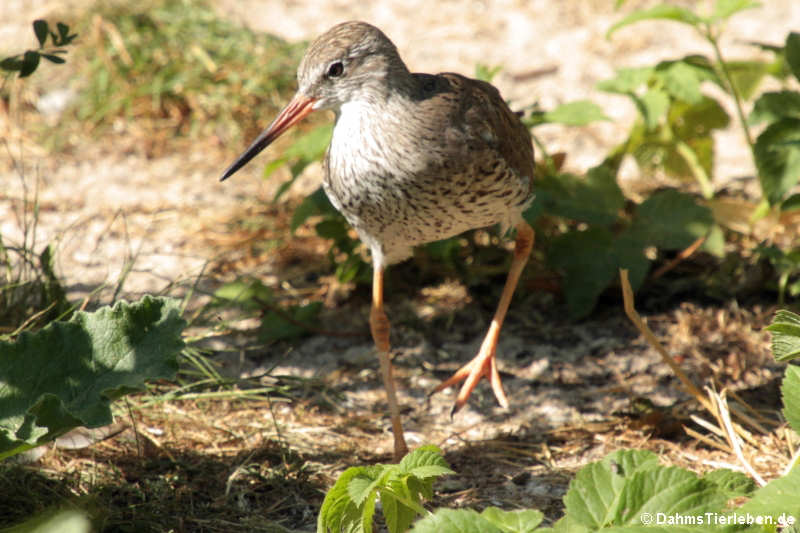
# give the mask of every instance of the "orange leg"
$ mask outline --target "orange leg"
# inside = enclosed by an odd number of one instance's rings
[[[388,404],[394,438],[394,452],[395,460],[399,461],[408,451],[404,436],[396,395],[391,362],[389,356],[390,348],[389,335],[390,325],[383,307],[383,286],[384,272],[383,268],[375,268],[373,275],[373,297],[370,315],[370,329],[379,355],[380,369],[387,395]]]
[[[534,231],[524,220],[516,226],[517,233],[513,259],[498,306],[486,336],[476,357],[457,371],[448,379],[435,388],[430,394],[433,394],[458,383],[464,381],[451,412],[451,417],[465,405],[471,393],[481,378],[485,376],[489,379],[494,393],[500,405],[504,408],[508,407],[508,400],[503,389],[497,366],[495,354],[501,328],[513,294],[515,290],[522,271],[527,261],[534,243]]]

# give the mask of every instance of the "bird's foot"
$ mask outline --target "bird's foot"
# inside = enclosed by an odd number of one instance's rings
[[[488,338],[483,344],[478,354],[468,363],[455,372],[451,377],[436,387],[429,395],[433,394],[464,381],[450,414],[454,416],[466,403],[470,395],[481,378],[485,376],[489,379],[494,393],[500,405],[504,408],[508,408],[508,400],[503,388],[497,366],[495,354],[496,343],[490,343]]]

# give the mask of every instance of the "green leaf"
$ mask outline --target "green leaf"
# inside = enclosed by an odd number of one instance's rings
[[[22,69],[24,63],[20,56],[11,56],[3,59],[0,63],[0,69],[7,71],[18,71]]]
[[[717,488],[727,499],[731,499],[746,496],[750,496],[757,487],[753,480],[743,473],[722,468],[707,472],[701,479],[716,486]]]
[[[257,279],[239,279],[232,282],[226,283],[214,292],[214,298],[227,304],[236,304],[248,309],[259,309],[263,308],[264,304],[273,300],[272,290]]]
[[[785,362],[800,357],[800,316],[787,310],[778,310],[770,325],[764,328],[772,334],[771,348],[776,361]]]
[[[441,449],[434,445],[423,445],[406,455],[399,463],[400,472],[407,473],[412,473],[413,471],[422,467],[437,467],[446,471],[439,475],[455,473],[449,467],[442,454]]]
[[[764,194],[771,205],[779,204],[787,193],[800,181],[800,118],[783,118],[771,124],[758,136],[754,148],[755,161],[759,173],[759,177]]]
[[[564,499],[567,515],[577,522],[592,529],[601,528],[611,524],[613,519],[625,509],[621,507],[627,480],[636,473],[659,468],[657,456],[651,452],[640,450],[621,450],[608,455],[601,461],[589,464],[580,469],[570,484]]]
[[[781,206],[781,210],[784,212],[792,211],[796,210],[800,210],[800,193],[797,193],[790,196],[782,202]]]
[[[24,53],[21,67],[19,73],[19,77],[26,77],[32,74],[37,68],[39,64],[40,60],[40,54],[36,51],[29,50]]]
[[[735,14],[743,10],[761,7],[761,3],[751,0],[717,0],[714,6],[710,19],[711,22],[716,22],[723,21]]]
[[[646,244],[666,249],[682,249],[688,246],[697,239],[708,234],[713,224],[713,216],[709,208],[698,204],[692,196],[669,188],[655,193],[637,207],[635,219],[629,231],[640,241]]]
[[[698,73],[698,69],[691,65],[683,61],[677,61],[666,64],[661,75],[664,81],[664,86],[668,93],[675,98],[694,104],[699,103],[703,96],[700,90],[700,84],[702,80]]]
[[[301,306],[293,306],[280,312],[272,310],[263,317],[259,329],[259,339],[263,342],[268,342],[298,338],[307,334],[309,329],[315,322],[322,307],[322,302],[312,302]]]
[[[616,277],[620,267],[630,269],[631,283],[635,290],[644,279],[649,263],[644,254],[644,246],[629,235],[617,238],[607,229],[602,227],[591,227],[584,231],[570,231],[554,239],[547,254],[549,263],[555,268],[563,272],[565,296],[570,314],[573,318],[583,317],[591,311],[600,295]]]
[[[92,533],[93,529],[89,514],[78,509],[66,508],[59,509],[54,508],[38,513],[24,522],[8,528],[2,529],[3,533]]]
[[[586,100],[580,100],[559,105],[556,109],[546,112],[543,116],[544,122],[565,124],[571,126],[582,126],[595,121],[603,120],[607,121],[610,120],[605,114],[600,106],[593,102]]]
[[[616,175],[609,166],[602,164],[590,169],[584,178],[569,174],[560,174],[556,176],[544,176],[537,184],[537,195],[546,213],[592,224],[609,225],[618,221],[620,211],[624,206],[624,197],[616,179]]]
[[[754,94],[761,82],[770,71],[771,67],[770,63],[762,61],[728,61],[726,64],[734,84],[742,98],[749,100]],[[722,87],[728,92],[727,87]]]
[[[326,495],[318,515],[317,528],[317,533],[338,533],[343,532],[354,533],[362,531],[361,526],[362,511],[352,500],[348,492],[348,486],[352,479],[365,473],[367,467],[351,467],[344,471],[339,477],[334,485]]]
[[[10,455],[10,451],[38,445],[53,439],[79,425],[92,428],[112,423],[110,402],[131,391],[140,390],[147,379],[172,379],[177,369],[176,357],[183,347],[181,332],[186,323],[179,317],[179,301],[146,296],[136,303],[119,302],[113,307],[104,307],[92,313],[77,312],[69,322],[53,322],[36,333],[23,332],[14,343],[0,342],[0,458]]]
[[[398,533],[407,531],[418,514],[412,509],[402,504],[394,497],[386,491],[379,491],[379,497],[381,502],[381,506],[387,529],[391,533]]]
[[[45,45],[49,31],[48,23],[44,20],[38,19],[33,22],[33,29],[40,46],[41,48]]]
[[[432,514],[416,522],[411,531],[415,533],[505,533],[501,529],[496,526],[472,509],[458,509],[458,510],[443,508],[439,508]]]
[[[791,32],[787,37],[784,51],[785,59],[796,79],[800,81],[800,33],[795,32]]]
[[[607,92],[623,94],[629,94],[634,92],[651,78],[655,70],[654,67],[641,67],[639,68],[623,68],[618,70],[615,77],[597,83],[597,89]]]
[[[293,232],[311,216],[333,213],[337,212],[330,202],[322,187],[319,187],[316,191],[305,198],[293,213],[290,222],[290,230]]]
[[[505,511],[496,507],[487,507],[480,515],[496,526],[505,533],[533,533],[542,521],[544,515],[540,511],[528,509],[527,510]]]
[[[665,116],[670,105],[670,99],[666,92],[660,89],[649,89],[641,98],[637,97],[635,99],[638,108],[643,117],[647,130],[654,130],[660,123],[663,117]]]
[[[491,66],[481,63],[476,63],[474,77],[479,80],[491,83],[494,77],[502,70],[502,66]]]
[[[760,516],[764,517],[771,516],[776,525],[780,517],[793,516],[796,520],[800,515],[800,498],[797,497],[800,492],[800,468],[794,467],[787,475],[777,478],[755,491],[752,498],[742,506],[731,511],[740,516],[747,515]]]
[[[344,219],[338,217],[336,218],[329,218],[321,221],[315,225],[315,230],[318,236],[327,239],[332,239],[336,241],[348,238],[348,229],[349,227]]]
[[[675,467],[660,467],[655,469],[637,472],[628,479],[619,499],[620,504],[616,510],[613,521],[614,525],[640,524],[643,514],[648,513],[653,516],[662,513],[669,515],[688,515],[695,516],[710,512],[720,512],[728,500],[714,484],[705,482],[692,472]]]
[[[606,33],[606,37],[610,38],[613,33],[622,28],[631,24],[645,20],[670,20],[690,25],[696,28],[705,20],[686,8],[667,4],[662,4],[649,9],[639,10],[632,13],[613,25]]]
[[[57,55],[52,54],[48,54],[42,53],[40,55],[49,61],[56,64],[63,64],[67,61],[61,57]]]
[[[800,92],[784,90],[786,91],[766,92],[759,96],[747,121],[752,124],[758,124],[765,121],[774,122],[782,118],[796,118],[800,119]]]
[[[783,411],[784,416],[792,428],[796,433],[800,434],[800,367],[793,365],[789,365],[786,370],[785,377],[781,386],[782,397],[784,406]]]

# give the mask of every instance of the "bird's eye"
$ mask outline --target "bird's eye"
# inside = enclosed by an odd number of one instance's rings
[[[327,72],[327,76],[331,78],[335,78],[340,76],[343,74],[344,68],[342,61],[337,61],[329,65]]]

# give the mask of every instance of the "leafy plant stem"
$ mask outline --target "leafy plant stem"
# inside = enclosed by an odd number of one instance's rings
[[[708,26],[702,33],[712,47],[716,60],[716,66],[720,71],[728,87],[733,98],[738,117],[747,143],[753,154],[754,144],[746,118],[742,106],[742,97],[733,79],[728,65],[724,59],[716,37]]]
[[[704,198],[708,199],[712,199],[714,195],[714,191],[709,177],[700,163],[695,152],[686,142],[675,140],[676,149],[690,168],[699,185]]]

